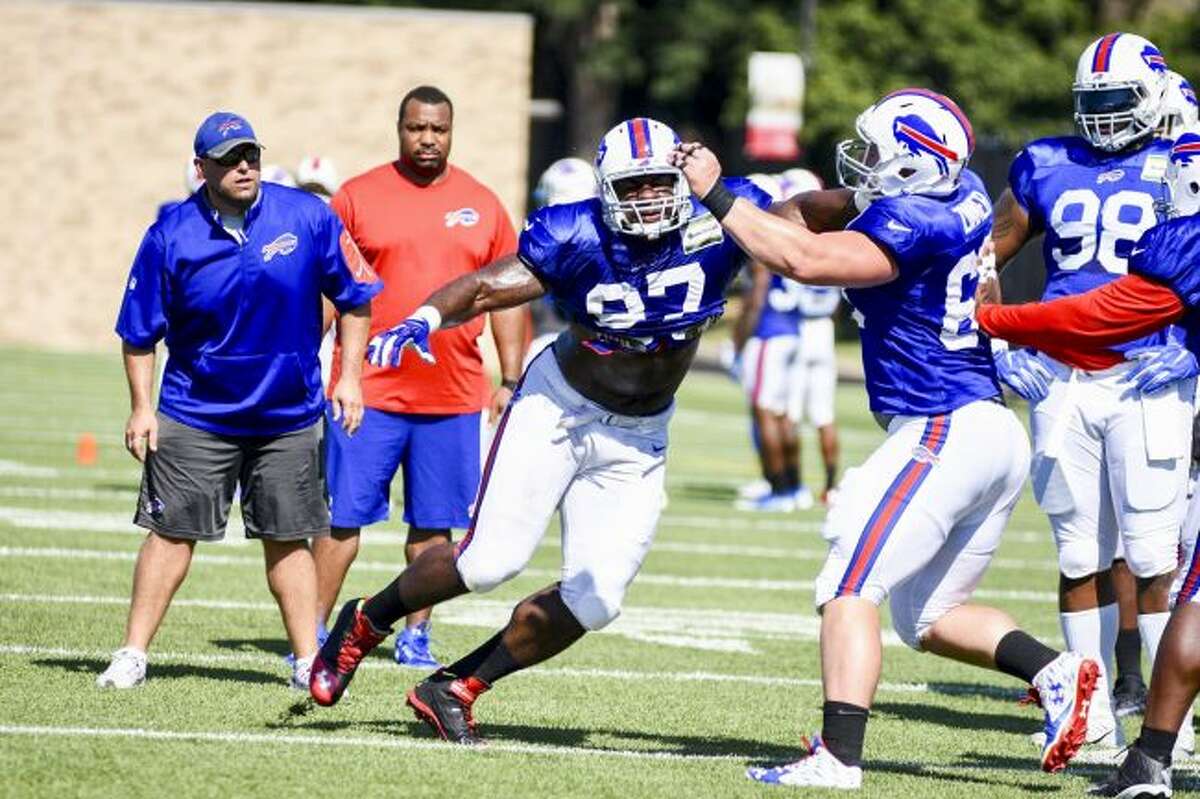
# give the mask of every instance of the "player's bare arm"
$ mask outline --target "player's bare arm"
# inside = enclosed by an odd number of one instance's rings
[[[770,273],[765,267],[755,261],[748,266],[751,280],[743,295],[742,311],[733,328],[732,341],[735,351],[740,353],[758,323],[770,284]]]
[[[330,396],[330,402],[334,420],[339,421],[348,434],[356,432],[362,421],[364,407],[361,388],[362,364],[369,334],[371,318],[371,306],[368,301],[337,316],[338,339],[341,344],[341,370],[339,379]],[[325,300],[327,311],[333,307]]]
[[[501,384],[493,393],[488,410],[488,423],[495,423],[511,399],[513,392],[521,374],[526,340],[526,328],[529,321],[529,313],[522,305],[495,311],[490,314],[490,322],[499,360],[501,373]]]
[[[434,308],[441,314],[441,327],[452,327],[466,322],[481,314],[516,307],[546,294],[546,286],[516,255],[502,258],[478,271],[462,276],[433,293],[424,304]]]
[[[843,230],[846,226],[859,212],[854,200],[854,191],[842,188],[803,192],[793,198],[774,204],[769,211],[775,215],[807,228],[816,233]]]
[[[991,237],[995,254],[995,265],[998,270],[1003,268],[1020,250],[1032,236],[1029,215],[1016,199],[1010,188],[1006,188],[999,197],[994,207],[994,219]]]
[[[864,287],[884,284],[896,278],[898,271],[890,256],[868,237],[858,232],[837,231],[817,234],[792,220],[758,209],[749,202],[736,200],[720,220],[723,227],[731,233],[746,253],[772,271],[803,283],[847,287]],[[706,198],[720,179],[721,167],[714,153],[698,144],[692,143],[679,146],[674,155],[674,162],[685,174],[694,193]]]
[[[145,461],[147,450],[152,452],[157,450],[158,425],[152,401],[152,391],[155,369],[155,348],[142,349],[123,342],[122,347],[123,361],[129,389],[131,412],[124,431],[124,446],[140,463]]]

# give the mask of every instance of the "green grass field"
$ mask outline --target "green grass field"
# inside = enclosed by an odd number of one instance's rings
[[[792,758],[801,736],[819,728],[821,697],[811,582],[823,558],[819,511],[766,518],[732,511],[733,491],[755,471],[740,391],[718,375],[694,374],[685,384],[673,424],[668,506],[653,550],[619,620],[549,663],[507,679],[475,707],[490,747],[468,751],[433,741],[403,706],[403,692],[422,675],[390,663],[390,646],[369,658],[347,698],[334,709],[311,708],[286,686],[282,626],[265,584],[260,548],[233,534],[225,544],[201,546],[188,579],[156,640],[147,685],[129,692],[98,692],[92,682],[120,641],[139,535],[130,522],[139,472],[119,443],[127,405],[117,358],[3,351],[0,358],[0,592],[0,796],[253,796],[452,797],[561,796],[616,797],[787,795],[789,790],[754,785],[741,775],[746,765]],[[867,738],[866,796],[971,797],[1081,794],[1109,766],[1077,763],[1064,775],[1042,775],[1029,734],[1040,728],[1040,711],[1016,703],[1023,689],[1009,678],[914,653],[888,637],[882,683]],[[1030,632],[1061,645],[1054,602],[1055,561],[1044,518],[1028,496],[1020,503],[980,597],[1013,613]],[[551,530],[528,572],[491,594],[452,601],[435,613],[435,653],[453,660],[503,624],[514,600],[554,580],[560,560],[556,532]],[[403,561],[399,522],[393,521],[367,533],[347,590],[361,595],[382,588]],[[843,386],[838,398],[845,466],[860,462],[882,436],[869,417],[861,386]],[[97,466],[75,465],[75,441],[89,431],[101,442]],[[819,474],[812,438],[806,436],[806,474]],[[1196,788],[1191,774],[1177,773],[1177,787]]]

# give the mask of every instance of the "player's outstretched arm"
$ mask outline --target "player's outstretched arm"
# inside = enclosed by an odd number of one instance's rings
[[[544,295],[547,287],[516,255],[504,257],[477,271],[462,276],[435,291],[408,319],[372,338],[368,346],[366,355],[368,362],[376,366],[398,366],[404,349],[412,347],[423,360],[434,364],[435,359],[429,347],[429,337],[436,330],[461,324],[483,313],[514,307]]]
[[[1031,237],[1031,226],[1028,214],[1018,201],[1010,188],[1006,188],[999,197],[994,207],[994,219],[991,240],[994,250],[994,262],[996,270],[1001,270],[1020,250]]]
[[[721,169],[715,154],[696,143],[682,144],[673,154],[673,163],[683,170],[691,188],[747,254],[771,270],[800,282],[826,286],[861,287],[884,284],[896,278],[898,271],[890,256],[868,237],[858,232],[842,231],[817,234],[793,220],[760,209],[745,200],[736,198],[720,183]]]
[[[977,319],[981,328],[991,335],[1013,343],[1045,349],[1051,346],[1093,352],[1136,339],[1158,330],[1179,319],[1186,310],[1180,297],[1166,285],[1139,275],[1125,275],[1105,285],[1087,292],[1046,302],[1011,305],[982,305],[977,308]]]

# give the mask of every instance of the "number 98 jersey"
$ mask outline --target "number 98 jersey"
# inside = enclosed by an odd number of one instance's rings
[[[599,199],[544,207],[529,217],[519,238],[518,256],[543,282],[564,318],[598,333],[604,342],[633,350],[651,349],[694,338],[708,324],[724,312],[726,287],[747,257],[714,218],[693,198],[693,216],[684,226],[655,240],[615,233],[605,222]],[[724,178],[727,189],[764,209],[772,203],[768,194],[742,178]]]
[[[1044,138],[1030,143],[1017,155],[1010,169],[1009,184],[1015,198],[1029,216],[1031,234],[1044,231],[1043,254],[1048,276],[1042,300],[1083,293],[1104,284],[1127,272],[1127,261],[1134,243],[1157,222],[1154,205],[1167,164],[1171,145],[1169,141],[1155,140],[1140,149],[1113,153],[1098,151],[1078,136]]]

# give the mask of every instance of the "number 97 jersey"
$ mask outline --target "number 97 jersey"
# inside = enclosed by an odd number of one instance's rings
[[[1043,253],[1048,275],[1043,300],[1083,293],[1104,284],[1127,272],[1127,261],[1133,246],[1143,234],[1157,223],[1154,205],[1169,158],[1170,141],[1156,140],[1139,149],[1113,153],[1098,151],[1078,136],[1044,138],[1030,143],[1017,155],[1010,169],[1009,181],[1012,194],[1029,216],[1031,234],[1044,231]]]

